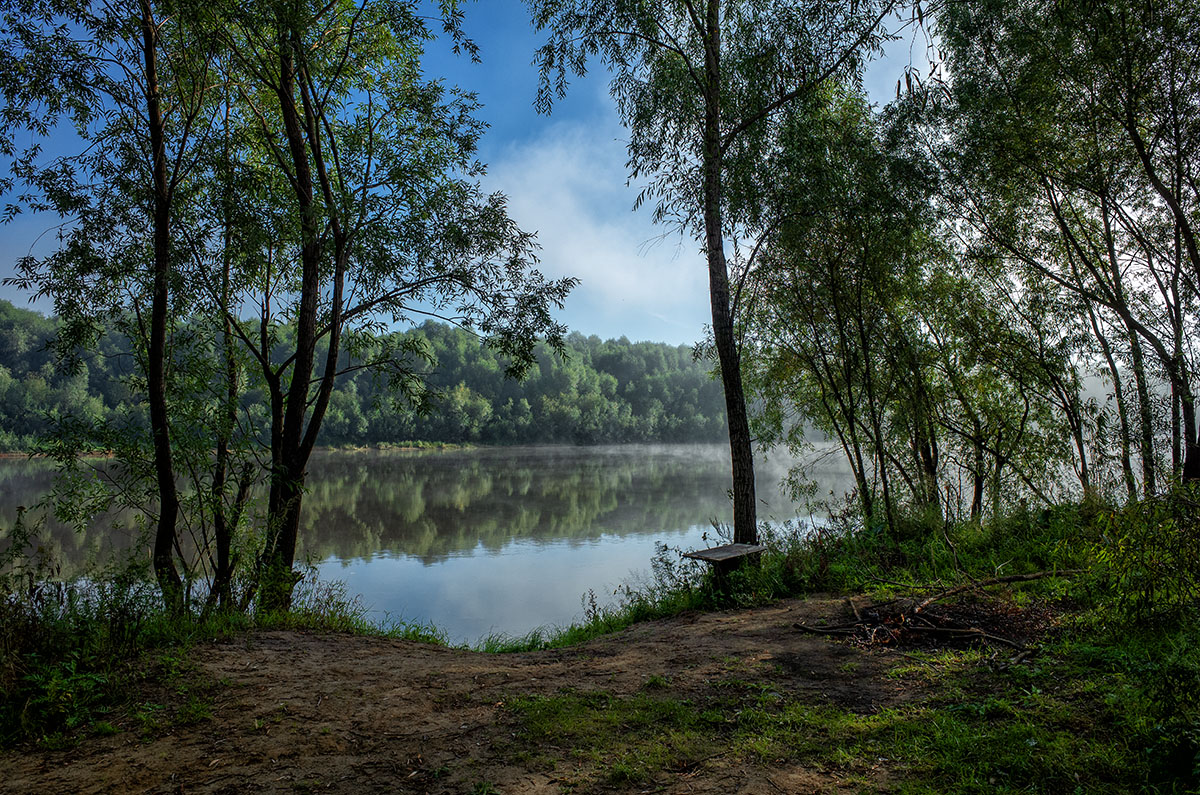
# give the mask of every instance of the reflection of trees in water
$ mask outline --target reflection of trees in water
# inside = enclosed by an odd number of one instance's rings
[[[112,561],[115,554],[124,553],[134,547],[139,531],[136,513],[129,511],[102,516],[93,522],[90,531],[76,534],[71,528],[48,517],[36,507],[52,489],[55,475],[54,463],[46,459],[0,458],[0,549],[6,548],[8,536],[16,521],[19,505],[28,509],[24,519],[28,523],[41,522],[36,537],[36,545],[42,556],[60,566],[63,577],[76,576],[93,564],[103,565]],[[108,461],[96,460],[94,465],[101,468],[109,465]]]
[[[434,453],[321,453],[312,461],[301,536],[302,553],[314,559],[367,557],[382,550],[415,556],[429,562],[482,547],[495,552],[512,541],[591,540],[602,536],[668,532],[729,517],[727,452],[720,445],[668,446],[492,448]],[[41,541],[70,577],[91,561],[107,561],[113,552],[133,548],[133,514],[116,516],[97,521],[89,533],[79,534],[50,522]],[[16,520],[16,505],[36,505],[53,485],[53,465],[45,460],[0,459],[0,540]],[[760,495],[767,495],[781,468],[760,472]]]
[[[513,540],[590,540],[606,534],[622,535],[680,529],[726,517],[729,510],[724,484],[726,464],[707,447],[622,449],[604,448],[499,449],[410,456],[328,456],[314,463],[303,538],[304,552],[313,557],[366,557],[382,549],[417,556],[429,562],[481,546],[494,552]]]

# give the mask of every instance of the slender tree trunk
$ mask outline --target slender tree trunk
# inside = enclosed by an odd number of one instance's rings
[[[996,445],[994,459],[995,465],[992,471],[992,518],[999,518],[1002,507],[1003,470],[1007,462],[1007,457],[1001,453],[1003,438],[1003,432],[998,432],[996,436]]]
[[[1175,361],[1183,361],[1183,314],[1179,287],[1182,265],[1182,245],[1177,223],[1174,232],[1174,267],[1172,277],[1172,294],[1174,298],[1172,315],[1173,347]],[[1181,412],[1181,403],[1179,389],[1172,383],[1171,396],[1172,467],[1173,476],[1180,477],[1183,466]]]
[[[153,286],[147,370],[147,387],[159,507],[152,557],[154,570],[166,607],[173,612],[183,611],[182,581],[174,562],[173,551],[175,545],[179,503],[175,480],[166,397],[167,330],[169,309],[169,281],[171,269],[170,219],[172,200],[165,149],[165,125],[160,102],[157,67],[158,30],[149,2],[141,2],[146,105],[152,155],[153,201]]]
[[[838,389],[838,381],[829,362],[829,357],[822,351],[819,365],[814,355],[806,358],[806,364],[821,385],[821,401],[825,414],[829,417],[855,478],[864,522],[868,522],[874,511],[874,496],[867,476],[862,445],[858,430],[861,424],[858,418],[851,378],[843,376],[844,390]],[[844,371],[848,370],[847,357],[834,352]],[[797,296],[807,310],[811,310],[809,295]],[[837,408],[829,404],[828,393],[832,393]],[[810,321],[813,328],[817,325],[815,321]],[[838,419],[839,415],[845,419],[841,423]]]
[[[971,518],[977,521],[981,518],[983,501],[986,482],[986,474],[984,470],[984,462],[985,456],[982,427],[977,417],[972,417],[972,440],[974,459],[974,464],[972,472],[973,490],[970,513]]]
[[[723,239],[721,123],[720,89],[721,85],[720,58],[720,0],[709,0],[706,13],[705,112],[703,154],[705,243],[708,266],[714,340],[718,355],[727,412],[733,481],[734,541],[738,543],[757,543],[756,505],[753,452],[732,311],[728,270]]]
[[[231,466],[230,443],[236,426],[239,388],[238,368],[234,350],[236,344],[233,335],[231,301],[231,283],[233,235],[231,214],[233,198],[227,182],[223,200],[223,263],[219,303],[222,316],[222,349],[225,366],[225,395],[217,442],[215,469],[211,490],[214,518],[216,557],[210,603],[216,602],[222,609],[233,606],[232,589],[233,574],[236,565],[231,553],[233,536],[239,524],[252,481],[251,469],[246,468],[238,478],[237,490],[232,506],[227,503],[226,487]],[[230,122],[228,104],[225,119],[225,168],[231,170],[228,134]]]
[[[1195,403],[1189,387],[1186,383],[1180,394],[1180,403],[1182,419],[1184,444],[1184,461],[1182,477],[1185,482],[1200,480],[1200,445],[1197,441]]]
[[[1079,478],[1085,495],[1091,494],[1091,486],[1088,462],[1082,426],[1077,424],[1072,430],[1080,458],[1080,463]]]
[[[1143,482],[1142,487],[1144,495],[1150,496],[1156,492],[1156,478],[1153,433],[1153,413],[1145,369],[1143,350],[1138,334],[1134,329],[1129,330],[1131,360],[1138,402],[1140,434],[1139,444]]]
[[[1142,136],[1137,119],[1142,109],[1136,105],[1135,81],[1132,66],[1127,63],[1125,69],[1125,87],[1123,125],[1127,134],[1137,153],[1144,172],[1155,191],[1168,207],[1175,221],[1175,229],[1188,263],[1194,276],[1200,277],[1200,247],[1197,243],[1197,236],[1186,208],[1180,200],[1179,194],[1164,183],[1153,160],[1150,150]],[[1185,482],[1200,480],[1200,448],[1196,443],[1195,410],[1189,389],[1180,395],[1184,442],[1184,460],[1182,477]]]
[[[921,498],[924,504],[935,509],[939,518],[943,518],[943,510],[938,470],[939,466],[939,449],[935,424],[930,414],[932,404],[926,388],[925,375],[922,371],[917,357],[910,346],[906,346],[914,388],[914,398],[912,407],[914,436],[914,450],[918,464],[922,488]]]
[[[1120,372],[1107,339],[1101,331],[1092,306],[1088,303],[1087,310],[1091,326],[1099,342],[1112,379],[1119,421],[1120,462],[1127,494],[1131,501],[1137,498],[1137,486],[1131,460],[1131,435],[1123,383]]]
[[[1106,191],[1101,196],[1101,214],[1113,295],[1116,302],[1126,310],[1120,313],[1124,321],[1129,344],[1139,410],[1140,430],[1139,444],[1144,493],[1148,496],[1155,492],[1155,461],[1153,439],[1152,414],[1145,370],[1143,350],[1137,330],[1130,321],[1131,315],[1128,309],[1123,273],[1116,250],[1115,239],[1111,223],[1111,204]],[[1107,355],[1107,344],[1102,342],[1105,346]]]

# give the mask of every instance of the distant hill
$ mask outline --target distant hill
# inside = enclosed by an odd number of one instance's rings
[[[694,362],[690,347],[570,334],[565,361],[542,348],[538,365],[522,383],[503,378],[504,360],[469,333],[449,325],[431,321],[399,334],[425,346],[434,359],[427,381],[437,392],[431,411],[423,415],[395,401],[384,384],[364,370],[340,377],[322,428],[320,443],[330,445],[366,445],[415,441],[513,444],[527,443],[697,442],[722,440],[726,432],[722,391],[705,364]],[[128,340],[113,332],[103,334],[94,350],[82,352],[80,367],[72,374],[59,367],[48,345],[56,333],[56,320],[0,300],[0,449],[21,451],[50,430],[56,417],[71,415],[102,419],[120,416],[123,422],[142,423],[146,409],[134,375]],[[250,404],[258,398],[253,389],[244,398]]]

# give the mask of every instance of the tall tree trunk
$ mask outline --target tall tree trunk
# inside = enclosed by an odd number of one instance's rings
[[[733,480],[734,541],[738,543],[757,543],[755,486],[753,452],[732,311],[728,270],[723,241],[721,117],[720,93],[721,85],[720,60],[721,45],[719,0],[709,0],[705,21],[705,72],[706,76],[703,154],[705,243],[708,266],[714,341],[718,355],[726,406]]]
[[[237,420],[239,377],[232,323],[231,284],[233,234],[231,214],[234,200],[228,180],[232,178],[229,172],[222,199],[223,247],[222,278],[219,299],[222,322],[221,338],[225,367],[225,388],[223,411],[216,443],[216,459],[211,491],[214,519],[216,558],[208,608],[215,604],[226,610],[233,607],[232,581],[236,562],[232,555],[232,539],[240,522],[253,480],[252,469],[247,466],[240,474],[232,506],[227,501],[227,484],[231,466],[230,446]],[[230,124],[229,107],[226,103],[225,114],[224,168],[232,172],[229,137]]]
[[[972,471],[973,489],[970,513],[971,518],[977,521],[981,518],[986,479],[986,474],[984,470],[984,457],[983,430],[977,417],[972,416],[972,439],[974,463]]]
[[[1002,510],[1002,499],[1003,471],[1009,458],[1001,453],[1004,433],[998,430],[996,436],[994,460],[995,465],[992,471],[992,518],[999,518]]]
[[[1180,284],[1182,265],[1182,244],[1177,223],[1174,232],[1174,266],[1172,276],[1171,291],[1174,298],[1172,315],[1173,345],[1173,352],[1176,361],[1183,361],[1183,312],[1180,297]],[[1175,478],[1181,475],[1183,463],[1182,444],[1181,409],[1180,393],[1177,387],[1172,383],[1171,396],[1172,471]]]
[[[1182,479],[1186,482],[1190,482],[1200,480],[1200,445],[1197,440],[1195,403],[1189,387],[1186,383],[1180,394],[1180,402],[1182,418],[1184,445],[1184,461]]]
[[[1163,181],[1139,126],[1139,115],[1142,109],[1136,105],[1135,79],[1132,66],[1127,63],[1125,67],[1125,90],[1122,123],[1138,156],[1144,172],[1155,191],[1168,207],[1174,219],[1176,233],[1194,277],[1200,277],[1200,247],[1197,242],[1197,236],[1187,209],[1180,200],[1179,194]],[[1182,477],[1185,482],[1200,480],[1200,446],[1196,445],[1195,409],[1189,389],[1180,395],[1184,440],[1184,461]]]
[[[1156,479],[1153,435],[1153,415],[1145,369],[1143,351],[1140,339],[1136,331],[1129,329],[1131,359],[1139,410],[1140,435],[1139,442],[1143,482],[1142,487],[1144,496],[1152,496],[1156,490]]]
[[[1134,373],[1139,412],[1140,428],[1139,444],[1144,494],[1148,496],[1155,492],[1155,461],[1153,439],[1152,414],[1145,370],[1143,351],[1138,331],[1130,321],[1132,316],[1128,309],[1123,273],[1116,249],[1115,239],[1111,222],[1111,203],[1107,191],[1101,194],[1101,213],[1105,243],[1114,299],[1124,310],[1120,314],[1124,321],[1129,342],[1132,368]]]
[[[297,104],[295,39],[286,20],[281,20],[280,41],[280,78],[276,91],[292,166],[292,183],[298,206],[301,236],[301,270],[300,297],[296,320],[296,349],[282,414],[282,426],[273,437],[271,484],[268,508],[268,539],[260,572],[261,607],[268,611],[289,609],[293,587],[298,580],[293,567],[308,456],[304,441],[310,382],[313,374],[318,327],[317,311],[320,294],[320,263],[323,252],[318,220],[313,177],[300,109]]]
[[[144,0],[141,5],[146,106],[152,155],[153,203],[153,285],[147,369],[147,387],[159,508],[152,555],[154,572],[167,609],[179,613],[183,608],[183,586],[173,556],[179,507],[173,462],[166,398],[166,343],[169,308],[169,282],[171,267],[170,221],[172,199],[165,148],[165,125],[160,102],[157,67],[158,29],[150,4]]]
[[[1077,393],[1071,394],[1064,392],[1062,396],[1064,409],[1070,430],[1079,458],[1078,476],[1085,496],[1091,492],[1091,484],[1086,445],[1084,435],[1084,423]]]

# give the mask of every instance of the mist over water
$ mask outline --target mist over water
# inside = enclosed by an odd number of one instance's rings
[[[725,445],[625,445],[598,447],[507,447],[428,452],[317,453],[311,463],[298,559],[313,563],[322,579],[344,580],[349,594],[359,596],[374,620],[390,618],[436,624],[455,642],[473,642],[491,633],[523,634],[534,628],[566,624],[582,615],[581,598],[593,591],[598,605],[613,601],[616,587],[648,570],[657,542],[680,548],[699,548],[721,543],[713,527],[731,522],[729,457]],[[131,547],[137,532],[129,516],[117,518],[122,528],[114,532],[108,521],[81,535],[53,527],[48,542],[68,573],[87,562]],[[11,527],[17,504],[32,505],[51,487],[52,469],[45,461],[0,460],[0,524]],[[802,506],[795,506],[778,485],[795,460],[775,454],[757,464],[760,520],[778,522],[796,517]],[[849,477],[830,465],[819,475],[819,494],[848,487]]]

